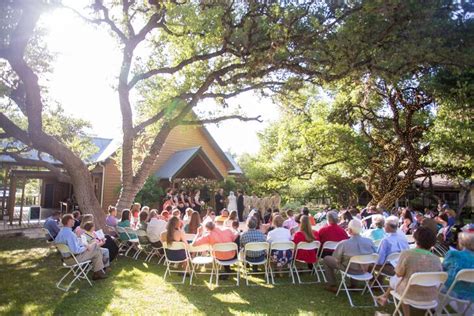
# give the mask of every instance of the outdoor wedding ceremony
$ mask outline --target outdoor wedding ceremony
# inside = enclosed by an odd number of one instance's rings
[[[1,0],[0,17],[0,315],[430,315],[474,315],[474,5],[473,1],[431,0],[303,0]]]

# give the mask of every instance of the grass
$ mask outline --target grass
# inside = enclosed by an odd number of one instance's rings
[[[146,315],[167,314],[194,315],[261,314],[361,315],[372,315],[381,308],[367,308],[351,309],[346,297],[341,293],[338,297],[324,290],[322,284],[294,285],[267,285],[257,280],[258,286],[246,286],[244,281],[239,287],[222,287],[210,289],[203,280],[206,276],[200,276],[196,286],[168,284],[163,280],[164,270],[163,265],[120,257],[113,263],[111,275],[108,279],[96,282],[92,288],[84,281],[75,284],[67,294],[54,286],[64,272],[60,267],[60,261],[57,253],[46,245],[44,241],[22,238],[2,238],[0,242],[0,315],[82,315],[105,314],[133,314]],[[356,302],[360,304],[371,302],[368,295],[355,294]],[[287,280],[279,278],[280,282]],[[225,281],[229,286],[231,281]]]

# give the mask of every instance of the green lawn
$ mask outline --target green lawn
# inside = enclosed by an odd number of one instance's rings
[[[304,285],[280,285],[272,286],[263,284],[247,287],[244,282],[238,287],[222,287],[211,290],[202,280],[197,283],[202,286],[172,285],[163,281],[164,267],[155,263],[150,264],[121,257],[112,264],[113,271],[108,279],[96,282],[92,288],[84,281],[75,284],[68,294],[54,287],[64,271],[59,268],[60,261],[55,251],[50,249],[43,240],[34,240],[23,238],[2,238],[0,242],[0,314],[5,315],[34,314],[84,315],[99,314],[138,314],[143,315],[164,314],[293,314],[336,315],[374,315],[375,308],[350,309],[346,296],[336,296],[323,290],[323,285],[318,284]],[[370,303],[367,295],[356,294],[358,303]],[[223,284],[232,284],[228,281]]]

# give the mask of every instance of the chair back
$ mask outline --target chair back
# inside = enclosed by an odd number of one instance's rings
[[[187,250],[186,243],[185,243],[181,241],[174,241],[170,244],[166,243],[168,242],[163,242],[163,247],[164,249],[175,250],[183,250],[181,249]]]
[[[302,242],[297,244],[296,246],[296,250],[318,250],[320,246],[320,242],[318,241],[313,241],[311,242]]]
[[[249,242],[251,243],[247,243],[244,248],[245,251],[268,251],[269,247],[269,243],[267,242]]]
[[[41,230],[47,240],[50,241],[48,240],[54,241],[54,239],[52,235],[48,229],[44,228],[41,229]]]
[[[323,245],[322,251],[323,250],[335,250],[337,246],[340,242],[330,241],[326,241]]]
[[[445,272],[417,272],[419,273],[414,273],[410,278],[408,282],[407,289],[410,285],[414,285],[426,287],[434,287],[432,286],[438,287],[446,281],[449,275]]]
[[[134,230],[133,228],[129,227],[125,227],[124,229],[129,239],[133,239],[131,237],[131,235],[139,235],[137,234],[138,230]]]
[[[143,237],[147,237],[147,234],[145,230],[139,229],[140,230],[137,230],[134,232],[138,235],[136,236]]]
[[[195,246],[189,245],[188,248],[189,253],[200,253],[204,252],[211,251],[211,246],[209,244],[205,244],[203,245]]]
[[[372,264],[376,264],[378,260],[379,255],[377,254],[368,254],[366,255],[359,255],[351,257],[349,262],[348,267],[352,264],[360,264],[365,265]]]
[[[212,246],[212,250],[216,252],[223,252],[238,251],[238,247],[236,243],[232,242],[228,242],[226,243],[219,243],[215,244]]]
[[[295,249],[295,245],[294,242],[290,241],[286,241],[288,242],[272,242],[270,245],[270,250],[275,250],[282,251],[289,250],[293,251]]]
[[[457,274],[455,280],[455,282],[465,282],[474,283],[474,269],[461,269]]]
[[[375,247],[378,248],[379,248],[380,245],[382,241],[382,239],[378,239],[380,240],[375,240],[374,243]]]
[[[72,254],[69,247],[65,244],[57,243],[55,245],[59,252],[64,256],[68,256],[72,255]]]
[[[122,233],[127,235],[128,237],[128,234],[126,230],[125,229],[125,228],[118,226],[116,228],[117,233],[121,234]]]
[[[399,259],[400,255],[399,251],[388,255],[385,261],[384,266],[387,263],[391,263],[394,267],[396,262],[397,263]]]

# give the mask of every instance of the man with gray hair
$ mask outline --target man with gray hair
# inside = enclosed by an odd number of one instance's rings
[[[327,213],[327,218],[328,224],[319,230],[319,235],[322,248],[325,242],[330,241],[338,242],[344,240],[348,239],[348,236],[344,229],[340,227],[337,223],[338,223],[338,213],[335,211],[331,211]],[[332,251],[324,250],[323,257],[332,253]]]
[[[383,265],[387,258],[391,253],[400,252],[404,250],[409,249],[409,245],[405,236],[398,233],[397,232],[399,218],[395,216],[389,216],[385,221],[385,225],[384,227],[387,237],[383,238],[380,244],[378,249],[379,259],[377,265],[379,268]],[[394,268],[390,262],[384,268],[383,272],[392,275],[394,274]]]
[[[323,263],[325,270],[326,279],[328,280],[328,285],[325,289],[332,292],[337,292],[336,281],[336,274],[337,270],[345,270],[351,257],[359,255],[365,255],[375,253],[376,251],[375,245],[371,239],[360,236],[360,234],[363,228],[361,220],[356,219],[349,221],[348,230],[350,238],[339,243],[332,256],[327,256],[323,259]],[[353,264],[349,269],[349,273],[354,274],[362,274],[366,272],[367,268],[362,266]]]

